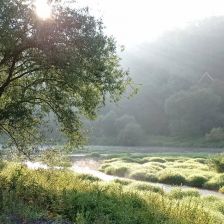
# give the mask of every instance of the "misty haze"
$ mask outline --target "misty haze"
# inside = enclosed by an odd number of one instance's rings
[[[220,0],[137,0],[76,0],[0,0],[0,224],[175,224],[224,224],[224,39],[224,3]]]

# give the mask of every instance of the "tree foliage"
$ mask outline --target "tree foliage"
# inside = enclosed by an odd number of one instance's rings
[[[60,125],[61,129],[67,136],[70,144],[80,144],[82,137],[80,116],[84,115],[90,118],[94,118],[98,107],[104,103],[105,97],[109,95],[114,101],[124,92],[126,86],[130,81],[127,72],[120,69],[119,60],[116,54],[116,45],[113,38],[109,37],[104,34],[102,21],[96,19],[89,14],[88,9],[72,9],[61,5],[59,1],[53,4],[52,18],[47,20],[42,20],[36,16],[32,1],[22,0],[0,0],[0,131],[6,133],[17,147],[22,151],[29,146],[40,140],[38,129],[44,118],[49,112],[53,112],[56,116]]]
[[[221,98],[217,95],[213,93],[210,89],[202,89],[192,89],[188,91],[181,91],[175,94],[168,98],[165,105],[166,111],[169,117],[170,121],[170,129],[172,133],[186,136],[199,135],[199,136],[210,131],[214,126],[220,124],[221,118],[219,111],[219,106],[221,103]]]

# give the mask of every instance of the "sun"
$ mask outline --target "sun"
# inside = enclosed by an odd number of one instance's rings
[[[52,13],[52,8],[50,4],[48,4],[47,0],[35,0],[34,4],[36,13],[38,17],[39,17],[44,20],[49,19],[51,17]]]

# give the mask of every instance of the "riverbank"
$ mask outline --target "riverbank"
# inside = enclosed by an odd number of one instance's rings
[[[77,155],[77,153],[83,154],[92,154],[96,153],[101,154],[117,154],[134,153],[139,154],[144,153],[148,153],[156,155],[169,155],[178,156],[183,155],[195,157],[199,156],[206,157],[211,154],[224,152],[224,148],[200,147],[171,147],[165,146],[161,147],[157,146],[109,146],[91,145],[87,145],[89,146],[85,146],[80,150],[75,150],[73,154]]]
[[[77,174],[71,171],[50,169],[43,169],[31,170],[18,163],[7,163],[0,169],[0,191],[1,195],[0,208],[1,212],[0,219],[0,223],[9,224],[3,220],[11,214],[16,215],[22,219],[26,223],[33,223],[30,221],[40,220],[40,218],[54,220],[67,220],[76,224],[91,223],[96,224],[100,223],[109,224],[115,223],[124,224],[157,224],[161,223],[172,224],[222,224],[224,217],[224,211],[221,209],[224,205],[224,201],[214,197],[202,197],[194,191],[174,191],[167,193],[149,185],[136,182],[130,184],[124,180],[116,180],[108,182],[102,181],[85,174]]]
[[[92,176],[98,178],[103,181],[112,181],[116,180],[129,181],[134,181],[135,180],[140,182],[146,184],[146,183],[159,188],[165,192],[169,193],[173,190],[177,189],[177,187],[181,190],[192,190],[197,191],[200,195],[205,196],[213,196],[217,197],[221,199],[224,199],[224,194],[216,191],[214,190],[202,189],[200,188],[187,186],[180,183],[179,186],[174,184],[155,183],[149,180],[149,178],[146,182],[147,178],[144,178],[144,176],[142,172],[139,178],[139,176],[132,177],[121,177],[122,175],[125,176],[125,173],[121,173],[122,168],[124,171],[124,168],[117,167],[118,171],[114,170],[114,174],[115,173],[121,174],[119,176],[113,175],[109,175],[100,171],[98,171],[104,167],[108,167],[107,164],[110,163],[113,167],[113,163],[117,160],[112,159],[112,164],[110,159],[105,161],[98,159],[90,158],[89,159],[87,155],[83,154],[77,154],[72,157],[73,158],[72,167],[69,168],[69,170],[73,171],[73,172]],[[38,162],[29,162],[29,161],[25,163],[28,168],[36,170],[39,169],[48,169],[49,167],[45,164]],[[154,161],[160,159],[153,157],[149,158]],[[135,169],[136,172],[141,172],[141,170],[137,169],[138,170]],[[54,169],[60,169],[60,167],[54,167]]]
[[[101,180],[105,181],[120,180],[126,181],[130,180],[134,180],[130,178],[121,177],[113,175],[108,175],[98,170],[102,166],[102,162],[99,162],[99,160],[80,158],[78,160],[74,162],[71,168],[72,171],[82,174],[86,174],[91,175],[100,179]],[[200,195],[205,196],[214,196],[224,200],[224,194],[213,190],[200,189],[200,188],[186,186],[184,185],[176,186],[178,185],[172,185],[160,183],[155,183],[148,181],[143,181],[142,179],[141,183],[147,183],[153,186],[161,188],[163,190],[168,193],[177,188],[177,187],[182,190],[194,190],[198,191]]]

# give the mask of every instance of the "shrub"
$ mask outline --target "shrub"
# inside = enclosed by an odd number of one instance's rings
[[[204,184],[204,187],[208,189],[217,190],[218,190],[224,186],[224,174],[220,175],[217,175],[212,178]]]
[[[164,194],[164,190],[161,188],[157,186],[149,185],[151,184],[141,183],[134,183],[130,185],[132,186],[131,187],[135,188],[139,190],[146,191],[150,191],[152,192]]]
[[[203,176],[197,175],[193,175],[188,178],[188,183],[190,186],[197,187],[204,187],[202,186],[206,183],[205,182],[209,181],[207,180],[209,179]]]
[[[195,159],[194,160],[194,161],[202,164],[207,164],[208,160],[203,158],[197,158]]]
[[[102,171],[108,167],[110,167],[110,164],[103,164],[102,166],[101,164],[100,170]]]
[[[123,162],[130,163],[142,163],[140,161],[142,160],[138,158],[127,157],[123,157],[121,158]]]
[[[157,179],[156,175],[142,171],[135,171],[137,172],[133,172],[128,176],[131,178],[137,180],[143,181],[156,182],[158,181],[158,177]]]
[[[158,223],[175,224],[179,223],[186,224],[219,224],[223,223],[223,217],[221,213],[217,214],[212,206],[204,208],[204,203],[201,199],[188,201],[186,200],[181,200],[177,202],[176,200],[159,193],[150,192],[157,190],[156,188],[140,184],[141,191],[131,189],[131,187],[123,187],[122,185],[100,182],[93,182],[89,180],[84,181],[72,173],[64,170],[30,170],[20,166],[10,165],[0,172],[2,179],[3,185],[0,184],[0,189],[4,196],[3,201],[4,207],[0,215],[0,223],[8,223],[1,220],[1,215],[5,214],[16,214],[21,215],[21,204],[24,204],[28,209],[25,214],[29,214],[36,209],[44,214],[48,219],[50,215],[51,223],[59,223],[52,220],[60,220],[60,217],[73,223],[82,224],[113,224],[117,223],[124,224],[160,224]],[[40,223],[36,220],[27,220],[25,216],[22,223]],[[44,217],[40,214],[40,218]],[[13,205],[18,207],[11,207]]]
[[[42,154],[41,155],[40,159],[43,163],[48,165],[50,167],[58,166],[65,167],[70,167],[71,165],[71,163],[68,157],[65,156],[59,149],[53,148],[49,148],[45,150],[44,150]]]
[[[146,165],[149,165],[151,168],[151,166],[155,168],[157,170],[165,169],[166,167],[166,165],[162,163],[156,162],[152,161],[154,162],[150,162]]]
[[[144,164],[150,161],[146,158],[141,158],[143,159],[139,159],[138,163],[140,164]]]
[[[169,193],[169,197],[175,199],[181,199],[185,197],[200,197],[200,193],[196,190],[183,190],[180,188],[176,188],[170,191],[172,192]]]
[[[7,163],[1,159],[0,160],[0,170],[1,170],[5,167]]]
[[[166,160],[159,157],[153,157],[148,160],[151,162],[155,162],[162,163],[166,163],[167,161]]]
[[[159,177],[159,181],[163,183],[174,185],[182,185],[186,183],[186,181],[185,177],[180,174],[175,173],[171,173],[171,172],[169,173],[162,173]]]
[[[127,167],[122,167],[123,166],[119,167],[107,167],[105,170],[106,174],[117,176],[121,177],[125,177],[128,173],[128,171],[129,171]]]
[[[125,180],[119,179],[115,179],[114,182],[122,185],[129,185],[131,182],[131,180]]]
[[[210,163],[211,165],[217,172],[222,173],[224,172],[224,153],[220,153],[222,154],[218,154],[210,158]]]
[[[115,172],[114,170],[115,170],[115,168],[111,166],[110,165],[104,168],[104,172],[109,175],[114,175]],[[102,170],[101,168],[100,170]],[[101,167],[102,168],[102,167]]]
[[[119,167],[115,169],[115,175],[118,176],[122,177],[126,176],[128,172],[128,168],[126,167]]]
[[[93,182],[95,181],[99,181],[101,180],[97,177],[91,175],[85,174],[79,174],[78,177],[79,179],[84,180],[88,180]]]
[[[220,188],[219,191],[219,192],[224,193],[224,186]]]

